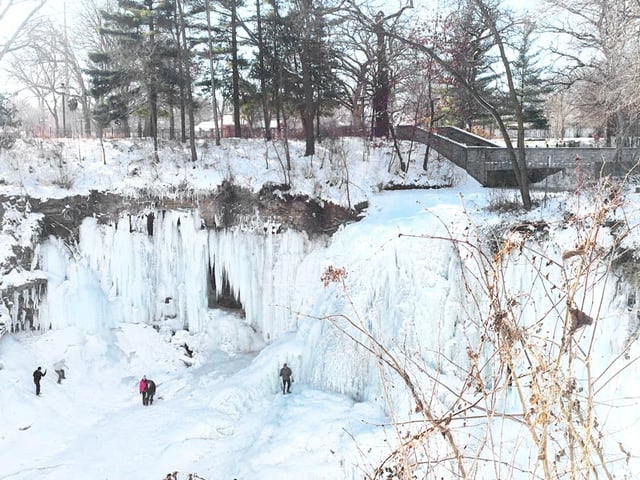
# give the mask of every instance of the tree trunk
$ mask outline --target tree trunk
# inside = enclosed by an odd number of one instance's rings
[[[530,194],[528,171],[526,161],[525,143],[524,116],[521,101],[515,86],[513,74],[502,37],[495,23],[494,17],[482,0],[475,0],[487,22],[491,31],[499,51],[503,67],[505,71],[511,103],[517,123],[517,153],[513,148],[506,128],[500,118],[501,129],[511,157],[513,169],[519,186],[524,208],[528,210],[532,208],[533,205]]]
[[[388,109],[390,86],[389,79],[389,66],[386,51],[385,35],[382,15],[379,14],[374,25],[374,32],[376,36],[377,44],[376,56],[377,58],[377,70],[372,101],[373,117],[373,136],[377,138],[383,137],[388,138],[390,128],[390,123]]]
[[[149,129],[150,135],[153,140],[154,159],[159,162],[158,153],[158,137],[157,114],[157,107],[158,97],[155,84],[152,83],[150,86],[149,97]]]
[[[215,73],[213,55],[213,42],[211,32],[211,24],[209,0],[205,0],[205,4],[207,23],[209,58],[209,63],[211,75],[211,81],[210,85],[211,91],[212,111],[214,126],[215,142],[216,146],[220,146],[220,132],[217,109]]]
[[[234,125],[234,136],[239,138],[242,136],[242,132],[240,118],[240,103],[239,80],[239,75],[237,35],[237,9],[236,0],[231,0],[231,39],[232,61],[232,79],[233,87],[232,87]]]
[[[174,139],[175,141],[175,113],[174,98],[171,98],[169,102],[168,109],[169,107],[169,139],[173,141]]]
[[[304,92],[304,101],[303,122],[305,138],[305,156],[310,156],[315,154],[314,114],[314,110],[313,89],[311,68],[308,56],[307,58],[302,59],[303,86]],[[304,53],[303,57],[309,55],[308,42],[305,41]]]
[[[256,12],[258,48],[259,72],[260,79],[261,101],[262,105],[264,126],[265,132],[264,136],[266,141],[270,141],[272,139],[270,125],[271,122],[267,99],[267,94],[264,63],[264,51],[265,49],[262,32],[262,24],[260,4],[261,0],[256,0]]]
[[[432,82],[432,78],[433,77],[429,76],[428,83],[428,88],[429,116],[429,120],[427,138],[429,138],[434,128],[435,118],[435,102],[433,96]],[[428,166],[429,157],[431,149],[430,145],[428,140],[426,147],[422,165],[423,171],[427,172]]]
[[[185,89],[185,78],[184,67],[182,59],[182,40],[181,42],[182,34],[182,30],[180,27],[178,5],[177,1],[174,6],[174,14],[176,19],[175,23],[176,45],[179,52],[177,64],[178,70],[179,107],[180,113],[180,139],[181,143],[186,143],[186,103],[185,98],[186,94]]]
[[[312,73],[312,50],[311,46],[312,24],[313,20],[312,13],[312,5],[310,0],[304,0],[303,5],[302,17],[303,27],[301,42],[300,60],[301,64],[304,102],[303,121],[305,140],[305,156],[311,156],[315,154],[314,111],[315,113],[314,93]]]
[[[282,101],[283,77],[282,64],[278,60],[279,48],[278,39],[274,38],[273,50],[274,70],[276,73],[275,88],[276,110],[278,118],[278,131],[280,132],[285,153],[286,165],[285,177],[290,178],[286,173],[291,171],[291,164],[290,151],[288,141],[288,137],[287,118]],[[280,17],[278,7],[278,2],[273,3],[275,17],[277,22],[280,23]]]
[[[84,137],[91,137],[92,128],[91,109],[89,98],[84,95],[81,99],[82,111],[84,126]]]
[[[194,116],[193,99],[191,84],[191,77],[189,51],[186,40],[186,32],[182,0],[179,0],[178,3],[181,35],[182,39],[182,47],[180,50],[180,56],[181,62],[184,66],[187,98],[186,99],[188,116],[189,118],[189,140],[191,156],[191,160],[195,162],[197,159],[197,152],[195,142],[195,120]]]
[[[148,114],[149,122],[149,132],[153,140],[154,158],[157,163],[159,161],[158,154],[158,127],[157,123],[158,119],[158,81],[155,75],[157,73],[150,68],[147,73],[148,104],[149,110]],[[151,45],[155,47],[155,26],[153,14],[150,7],[149,22],[149,40]],[[148,68],[153,66],[147,65]]]

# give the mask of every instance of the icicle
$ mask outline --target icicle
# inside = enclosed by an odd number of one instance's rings
[[[86,327],[93,329],[109,323],[107,312],[116,313],[115,321],[151,324],[174,331],[185,329],[195,333],[204,331],[210,318],[209,295],[213,295],[212,302],[226,290],[241,306],[244,315],[243,324],[260,334],[264,340],[271,341],[296,328],[296,319],[289,309],[297,294],[295,282],[301,264],[312,246],[305,234],[277,229],[268,229],[258,233],[237,228],[224,230],[206,230],[198,211],[150,211],[137,216],[125,215],[112,225],[99,224],[96,219],[88,218],[81,224],[78,255],[74,257],[62,244],[53,242],[40,249],[43,268],[48,271],[52,288],[47,307],[47,321],[56,327],[88,321]],[[95,308],[90,313],[86,304],[84,318],[64,318],[64,311],[74,311],[74,305],[83,301],[72,297],[88,287],[93,293],[84,295],[94,300]]]

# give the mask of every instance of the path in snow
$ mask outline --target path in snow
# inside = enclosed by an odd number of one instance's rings
[[[357,458],[353,435],[369,434],[382,419],[380,411],[371,405],[356,403],[344,396],[315,390],[296,380],[291,395],[276,394],[277,370],[265,381],[261,364],[270,361],[268,354],[228,356],[219,352],[211,355],[197,367],[187,368],[180,361],[181,350],[169,344],[151,328],[137,325],[123,325],[118,333],[101,336],[86,336],[76,331],[54,331],[39,335],[6,336],[0,343],[0,355],[4,367],[0,372],[0,480],[64,480],[78,478],[114,480],[131,479],[162,480],[168,472],[196,473],[206,479],[279,479],[296,478],[315,479],[344,478]],[[137,390],[137,382],[143,373],[158,383],[157,398],[152,406],[144,408]],[[51,363],[63,354],[69,367],[68,379],[58,386]],[[31,373],[38,363],[49,370],[42,383],[42,396],[35,397]],[[128,348],[136,344],[145,346],[132,353]]]

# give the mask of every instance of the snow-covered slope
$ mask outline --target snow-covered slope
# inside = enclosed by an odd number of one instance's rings
[[[342,204],[368,200],[365,219],[342,228],[330,238],[310,239],[298,232],[203,231],[197,209],[154,214],[154,236],[128,223],[103,225],[90,218],[83,223],[77,247],[52,239],[40,245],[34,268],[48,277],[48,292],[41,307],[40,322],[53,328],[45,333],[21,333],[0,339],[0,412],[0,478],[127,478],[162,479],[168,472],[195,473],[206,479],[243,478],[365,479],[383,465],[385,474],[403,478],[397,469],[414,464],[424,478],[536,478],[544,473],[563,479],[572,470],[629,479],[640,474],[633,440],[638,392],[638,359],[635,269],[619,259],[623,248],[636,249],[637,194],[624,189],[613,205],[610,193],[534,194],[540,205],[531,212],[500,213],[494,208],[516,194],[484,190],[443,160],[434,159],[426,175],[413,164],[408,175],[395,170],[391,148],[374,149],[359,141],[337,143],[318,159],[294,156],[293,189]],[[18,163],[19,150],[11,153],[4,193],[60,194],[97,188],[135,194],[135,186],[174,195],[179,185],[202,190],[228,178],[257,190],[266,181],[277,181],[279,163],[264,154],[275,147],[258,142],[228,141],[223,149],[203,149],[195,169],[175,147],[161,155],[162,168],[152,165],[148,152],[135,142],[110,144],[105,166],[95,143],[78,141],[64,146],[65,169],[74,173],[73,190],[56,189],[42,169],[30,175],[27,158]],[[245,314],[208,308],[213,286],[220,291],[226,277]],[[142,407],[135,385],[143,373],[157,381],[159,397],[152,407]],[[380,192],[381,184],[421,183],[441,184],[453,181],[453,186],[441,189]],[[293,395],[281,395],[277,371],[285,361],[294,369]],[[38,364],[49,369],[40,399],[34,395],[30,375]],[[63,357],[69,366],[68,380],[56,385],[51,365]],[[571,330],[569,308],[589,314],[594,323]]]

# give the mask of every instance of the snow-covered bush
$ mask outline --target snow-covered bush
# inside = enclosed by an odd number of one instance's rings
[[[20,130],[15,127],[5,126],[0,129],[0,152],[5,149],[11,149],[15,144],[20,135]]]

